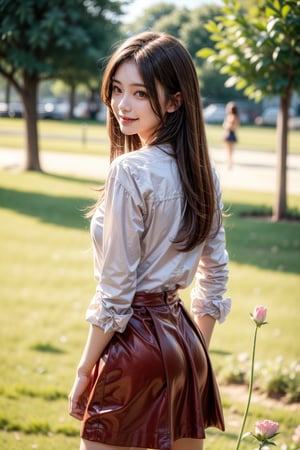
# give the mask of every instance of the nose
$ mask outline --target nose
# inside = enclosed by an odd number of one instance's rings
[[[120,111],[126,111],[130,110],[130,104],[129,95],[125,93],[124,93],[121,98],[119,102],[118,107]]]

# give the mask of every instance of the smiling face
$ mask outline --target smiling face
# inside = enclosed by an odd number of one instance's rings
[[[161,121],[160,117],[153,111],[147,89],[139,72],[135,61],[128,60],[121,64],[113,76],[112,81],[111,107],[123,134],[128,135],[138,134],[143,145],[151,142]],[[156,83],[162,116],[169,110],[166,102],[163,87],[158,83]]]

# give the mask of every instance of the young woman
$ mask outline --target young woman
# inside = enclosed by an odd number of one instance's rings
[[[207,349],[216,319],[223,322],[230,308],[230,299],[223,299],[228,272],[224,233],[221,221],[220,187],[208,155],[197,77],[191,57],[178,40],[166,34],[147,32],[128,39],[111,57],[103,77],[102,97],[108,108],[108,130],[111,142],[111,165],[103,194],[96,206],[91,222],[97,290],[87,312],[90,330],[69,399],[71,415],[82,421],[81,450],[147,449],[198,450],[202,448],[206,427],[213,426],[224,429],[221,404]],[[179,297],[178,290],[190,285],[196,274],[196,282],[192,294],[193,321]]]
[[[233,164],[233,155],[235,143],[237,142],[237,138],[236,131],[240,124],[238,109],[234,102],[229,102],[226,106],[226,114],[225,119],[223,123],[223,128],[225,129],[224,140],[227,156],[228,169],[231,169]]]

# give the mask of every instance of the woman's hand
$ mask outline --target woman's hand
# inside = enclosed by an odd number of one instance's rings
[[[92,376],[86,374],[78,373],[71,391],[69,395],[69,414],[73,417],[79,420],[82,420],[84,415],[91,386]]]
[[[82,420],[83,418],[92,384],[95,372],[97,369],[97,363],[101,355],[113,336],[114,332],[106,333],[99,327],[91,324],[88,337],[81,359],[77,368],[77,375],[71,391],[69,395],[69,414],[78,420]]]

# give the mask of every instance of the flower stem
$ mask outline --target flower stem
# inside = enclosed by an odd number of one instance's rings
[[[256,343],[258,326],[256,326],[254,336],[252,353],[251,368],[249,386],[248,394],[248,398],[244,415],[242,424],[237,443],[236,448],[236,450],[238,450],[240,446],[240,442],[241,442],[244,431],[245,426],[247,417],[248,415],[251,399],[253,387],[254,375],[254,365],[255,357]]]

